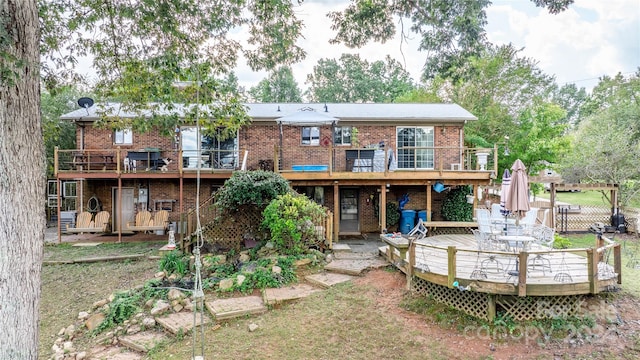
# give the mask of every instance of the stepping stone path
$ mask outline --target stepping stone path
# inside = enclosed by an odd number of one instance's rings
[[[145,353],[152,349],[159,344],[164,341],[168,340],[168,337],[164,333],[151,332],[147,331],[131,335],[129,335],[119,338],[120,343],[130,349],[140,352]]]
[[[297,285],[281,288],[269,288],[264,290],[263,298],[264,302],[269,305],[272,305],[284,302],[298,299],[306,297],[320,290],[309,285],[305,284],[297,284]]]
[[[334,273],[323,273],[319,274],[315,274],[306,276],[305,279],[311,283],[320,286],[324,288],[328,288],[337,284],[346,282],[352,280],[354,276],[344,274]]]
[[[219,299],[205,302],[205,306],[214,317],[218,320],[228,319],[251,314],[258,314],[268,311],[262,300],[259,296],[246,296],[248,297],[235,298]]]
[[[205,302],[205,306],[209,313],[217,320],[224,320],[249,315],[261,314],[267,311],[266,305],[272,305],[303,298],[329,287],[352,280],[356,276],[361,275],[365,270],[387,266],[387,262],[377,254],[373,253],[352,252],[348,244],[334,244],[333,249],[334,260],[325,266],[326,272],[306,276],[305,280],[315,286],[302,283],[282,288],[271,288],[263,290],[263,296],[249,296],[234,298],[217,299]],[[159,344],[169,339],[165,332],[145,331],[117,337],[111,346],[99,345],[92,350],[86,359],[139,360],[143,358],[142,354],[149,351]],[[156,317],[155,321],[171,334],[186,334],[192,330],[194,317],[192,311],[184,310],[169,315]],[[203,318],[197,313],[195,327],[208,324],[212,321],[206,314]],[[386,253],[386,247],[380,247],[380,253]],[[211,330],[216,330],[221,326],[216,324]],[[296,266],[303,266],[307,263],[296,263]]]
[[[173,334],[177,334],[180,333],[185,334],[193,328],[194,316],[192,312],[181,312],[177,313],[174,313],[162,318],[156,318],[157,323]],[[195,320],[196,322],[195,326],[201,326],[199,325],[210,323],[211,321],[208,316],[201,317],[200,314],[195,314],[197,315]]]

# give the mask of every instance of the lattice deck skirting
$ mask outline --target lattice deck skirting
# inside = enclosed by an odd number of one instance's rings
[[[496,311],[503,311],[516,321],[521,321],[548,318],[564,317],[577,314],[583,301],[583,295],[551,296],[532,296],[522,297],[506,295],[495,295],[470,291],[463,291],[432,283],[426,280],[413,276],[411,284],[412,291],[424,296],[433,298],[437,302],[443,303],[467,314],[478,318],[493,321]]]

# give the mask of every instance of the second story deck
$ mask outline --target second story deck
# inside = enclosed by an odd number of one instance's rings
[[[363,183],[378,182],[382,179],[399,184],[426,184],[435,179],[452,184],[470,184],[488,181],[497,174],[497,149],[452,147],[416,147],[400,152],[382,148],[366,148],[334,147],[330,145],[325,147],[313,147],[296,149],[295,153],[274,145],[272,157],[252,156],[251,150],[190,150],[147,148],[132,150],[126,149],[55,150],[55,174],[60,178],[192,178],[197,177],[227,179],[235,170],[262,170],[279,172],[288,180],[298,182],[308,181],[318,185],[340,180],[351,180]]]

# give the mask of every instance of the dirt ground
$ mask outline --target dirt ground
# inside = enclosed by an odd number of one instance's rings
[[[604,300],[597,298],[588,299],[586,305],[597,319],[597,325],[591,330],[577,329],[568,333],[565,339],[544,340],[543,330],[534,328],[517,330],[511,336],[503,333],[489,334],[482,329],[466,328],[461,332],[457,329],[445,329],[426,316],[401,309],[400,304],[406,294],[404,287],[406,280],[403,274],[381,270],[369,271],[364,277],[356,279],[356,284],[370,285],[377,289],[375,300],[377,306],[382,307],[393,313],[404,323],[406,327],[421,332],[427,339],[435,339],[447,349],[454,349],[463,358],[526,359],[545,359],[568,358],[593,359],[637,359],[640,355],[640,343],[638,337],[640,329],[640,299],[622,293],[612,297],[610,304],[603,305]],[[583,340],[586,334],[580,332],[589,332],[591,339],[587,341]],[[620,325],[613,322],[619,321]]]

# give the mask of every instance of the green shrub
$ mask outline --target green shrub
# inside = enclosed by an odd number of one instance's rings
[[[400,214],[398,204],[394,202],[388,202],[386,205],[386,223],[387,227],[391,227],[397,225],[400,218]]]
[[[316,231],[315,226],[312,220],[317,219],[324,219],[326,214],[323,208],[305,196],[296,194],[287,194],[279,196],[266,207],[263,213],[264,218],[262,225],[270,231],[272,241],[276,250],[282,254],[292,255],[301,254],[308,249],[310,245],[315,244],[320,240]]]
[[[556,233],[556,234],[553,235],[555,236],[553,246],[556,249],[566,249],[571,247],[571,242],[568,238],[560,236],[560,235]]]
[[[139,310],[138,304],[141,298],[139,293],[127,292],[117,293],[114,299],[109,305],[109,309],[103,321],[94,331],[99,333],[116,325],[122,324]]]
[[[293,192],[292,191],[287,180],[283,178],[280,174],[268,171],[236,171],[232,175],[216,193],[216,206],[222,213],[237,212],[248,206],[255,207],[261,211],[277,196]]]
[[[473,221],[473,204],[467,203],[466,196],[470,194],[470,188],[467,186],[463,186],[450,190],[443,202],[441,211],[444,219],[448,221]]]
[[[159,267],[161,271],[164,271],[167,275],[172,274],[176,274],[182,276],[188,275],[189,269],[189,256],[184,254],[177,250],[174,250],[163,255],[160,261]]]

